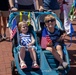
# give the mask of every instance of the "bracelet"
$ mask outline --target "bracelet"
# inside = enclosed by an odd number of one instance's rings
[[[11,9],[16,7],[12,6]]]

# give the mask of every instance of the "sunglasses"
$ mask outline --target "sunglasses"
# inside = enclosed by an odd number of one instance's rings
[[[55,19],[52,19],[45,21],[45,23],[49,23],[50,21],[53,22],[55,21]]]

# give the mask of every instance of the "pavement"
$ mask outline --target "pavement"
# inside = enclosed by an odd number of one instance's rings
[[[2,41],[4,42],[0,42],[0,75],[12,75],[11,72],[11,61],[13,60],[12,53],[12,42],[6,41]],[[72,45],[69,47],[67,47],[68,53],[69,53],[70,61],[71,68],[68,74],[66,75],[76,75],[76,38],[74,37],[73,36]],[[69,36],[66,36],[66,38],[65,43],[68,44],[70,43],[70,39]],[[75,34],[76,32],[76,21],[74,21],[73,24],[74,30],[75,28]],[[7,27],[7,37],[9,37],[9,31]]]
[[[13,59],[11,49],[12,51],[12,43],[8,41],[3,41],[1,42],[0,43],[0,75],[12,75],[11,72],[11,62]],[[7,27],[7,37],[9,37],[9,33],[8,35],[9,32]]]

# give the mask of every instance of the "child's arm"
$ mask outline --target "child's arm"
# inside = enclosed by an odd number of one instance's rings
[[[61,41],[65,39],[65,36],[68,34],[64,33],[63,32],[63,36],[62,34],[59,39],[56,41]]]
[[[61,40],[64,40],[66,35],[68,34],[64,33],[65,34],[61,35]]]
[[[32,34],[31,35],[31,40],[32,40],[30,44],[29,42],[29,46],[31,46],[35,44],[35,40]]]
[[[60,38],[56,41],[59,41],[64,40],[66,35],[67,35],[65,31],[64,30],[60,30]]]

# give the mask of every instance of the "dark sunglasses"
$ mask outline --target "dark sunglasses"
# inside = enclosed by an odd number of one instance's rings
[[[45,21],[45,23],[49,23],[50,21],[53,22],[55,21],[55,19],[52,19]]]

